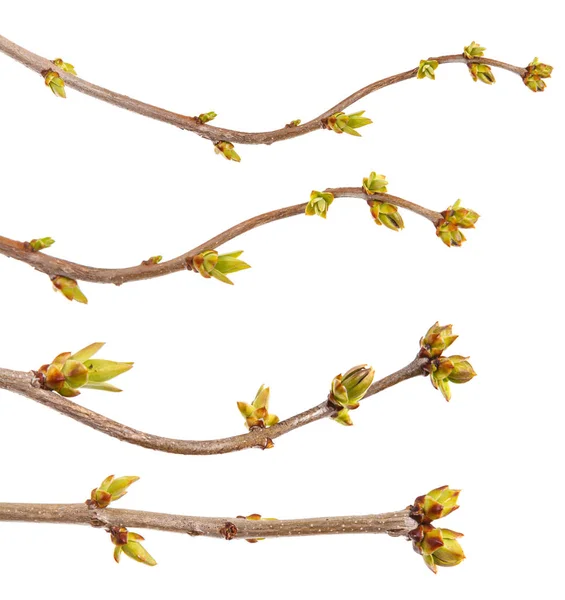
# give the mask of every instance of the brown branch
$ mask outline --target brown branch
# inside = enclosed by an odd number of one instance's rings
[[[411,518],[409,508],[395,512],[371,515],[294,519],[290,520],[250,520],[240,517],[196,517],[132,510],[108,508],[104,509],[93,509],[84,504],[30,504],[0,503],[0,521],[91,525],[95,527],[120,527],[150,529],[187,534],[193,536],[202,536],[227,539],[248,539],[360,533],[383,533],[393,537],[404,536],[417,527],[417,523]]]
[[[194,133],[213,142],[223,141],[245,144],[270,144],[304,135],[326,127],[325,120],[337,112],[341,112],[354,103],[368,95],[387,86],[417,77],[418,67],[408,71],[379,80],[355,92],[331,108],[306,123],[292,127],[284,127],[275,131],[253,133],[236,131],[201,123],[198,118],[171,112],[111,91],[86,81],[59,68],[51,61],[29,51],[5,38],[0,35],[0,51],[39,74],[44,74],[48,71],[55,71],[68,87],[103,101],[150,118],[165,122]],[[478,63],[500,68],[514,73],[523,77],[527,69],[484,57],[470,59],[461,54],[431,57],[440,64],[455,63]]]
[[[319,405],[280,422],[266,429],[257,429],[241,435],[221,439],[196,441],[167,438],[142,432],[117,422],[79,405],[72,401],[54,392],[40,389],[33,373],[21,372],[0,368],[0,388],[22,395],[103,433],[123,441],[150,449],[176,454],[193,455],[208,455],[229,453],[253,447],[268,448],[274,439],[300,427],[335,414],[336,408],[326,400]],[[364,397],[371,396],[403,381],[421,375],[425,375],[424,368],[430,361],[426,358],[417,358],[405,367],[372,384]]]
[[[267,212],[242,222],[219,234],[189,251],[173,259],[155,264],[142,264],[131,267],[118,269],[89,267],[51,256],[41,252],[34,252],[28,244],[0,236],[0,254],[26,263],[51,277],[63,276],[80,281],[120,285],[124,283],[159,277],[185,270],[191,263],[194,256],[206,250],[212,250],[241,235],[262,225],[290,217],[304,214],[307,203],[304,203]],[[368,196],[362,188],[345,187],[327,189],[337,198],[359,198],[366,201],[375,200],[391,203],[420,215],[431,221],[435,227],[442,218],[441,214],[423,207],[404,199],[388,194],[378,193]]]

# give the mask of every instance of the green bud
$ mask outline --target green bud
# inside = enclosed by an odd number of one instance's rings
[[[222,154],[227,160],[231,160],[237,162],[242,160],[234,149],[234,145],[232,143],[224,141],[219,141],[214,144],[216,154]]]
[[[427,494],[416,498],[414,504],[411,508],[410,515],[413,519],[419,523],[429,523],[434,520],[445,517],[459,508],[457,501],[461,490],[452,489],[447,486],[442,486],[431,491]]]
[[[473,41],[472,43],[464,48],[464,55],[468,58],[475,58],[484,56],[484,52],[486,48],[481,46],[477,43]]]
[[[438,357],[456,340],[458,336],[452,334],[452,325],[440,326],[437,321],[428,331],[425,336],[420,339],[420,349],[419,356],[433,359]]]
[[[285,125],[286,128],[290,128],[299,126],[301,124],[301,120],[299,119],[295,119],[297,120],[293,120],[289,123]]]
[[[317,215],[325,219],[327,216],[327,212],[334,199],[333,193],[325,192],[311,191],[310,199],[305,210],[305,215],[310,216]]]
[[[275,415],[269,413],[269,406],[270,388],[261,385],[252,404],[238,401],[237,405],[240,412],[245,419],[246,425],[250,430],[254,428],[265,428],[270,427],[279,422],[279,418]]]
[[[157,256],[153,256],[146,260],[142,261],[141,265],[148,266],[159,264],[162,260],[162,255],[155,255]]]
[[[471,365],[468,361],[468,357],[459,356],[459,355],[449,356],[449,361],[451,361],[453,368],[448,376],[448,378],[452,383],[461,384],[469,382],[472,378],[476,376],[476,373]]]
[[[44,237],[46,238],[33,239],[29,242],[24,243],[33,251],[37,252],[49,247],[56,242],[50,237]]]
[[[399,231],[404,228],[404,222],[396,206],[389,203],[374,200],[370,200],[368,203],[370,207],[372,217],[377,225],[383,225],[395,231]]]
[[[203,124],[207,123],[207,122],[211,121],[217,117],[217,114],[214,112],[206,112],[208,113],[203,113],[201,114],[197,117],[199,121]]]
[[[121,557],[122,552],[134,560],[154,567],[157,563],[154,559],[141,544],[140,541],[145,541],[141,535],[128,531],[125,527],[110,527],[111,539],[115,546],[114,555],[115,562],[119,562]]]
[[[48,71],[45,75],[45,83],[51,90],[55,95],[62,98],[66,98],[65,85],[64,81],[59,76],[56,72],[52,71]]]
[[[217,251],[213,250],[209,250],[201,253],[192,259],[192,263],[195,269],[205,278],[215,278],[227,284],[233,285],[233,282],[225,275],[250,268],[248,264],[238,258],[244,251],[238,251],[227,254],[219,255]]]
[[[365,365],[360,365],[349,370],[343,375],[340,374],[333,379],[330,397],[330,401],[341,408],[356,409],[359,405],[359,401],[364,397],[372,382],[375,374],[374,369]]]
[[[76,280],[62,276],[56,276],[51,279],[54,289],[61,292],[68,300],[75,301],[85,304],[89,302],[80,289]]]
[[[119,392],[119,389],[105,382],[131,369],[134,363],[117,362],[104,360],[92,360],[91,358],[105,344],[101,343],[94,343],[72,355],[68,352],[60,354],[50,364],[42,366],[36,373],[40,380],[43,388],[58,392],[61,396],[74,397],[80,394],[78,388],[96,389],[106,391]]]
[[[523,81],[528,88],[535,92],[544,91],[546,87],[546,83],[543,80],[543,78],[550,78],[554,67],[539,62],[539,60],[536,56],[533,61],[529,64],[523,77]]]
[[[435,70],[439,65],[438,61],[434,60],[420,60],[417,76],[418,79],[429,78],[435,81]]]
[[[125,476],[114,479],[114,475],[111,475],[103,481],[99,487],[92,490],[91,497],[87,502],[88,505],[94,505],[98,508],[105,508],[110,505],[110,503],[118,500],[127,494],[128,487],[140,478],[136,476]]]
[[[422,524],[408,535],[413,541],[413,548],[418,554],[422,555],[427,566],[436,574],[438,566],[444,567],[455,566],[461,563],[465,558],[463,551],[457,539],[463,536],[463,534],[447,529],[437,529],[428,524]]]
[[[471,75],[474,81],[479,80],[489,85],[495,83],[495,78],[490,67],[484,64],[470,63],[468,66]]]
[[[465,229],[474,228],[475,224],[481,215],[472,210],[461,207],[461,200],[459,199],[454,205],[449,207],[441,213],[442,219],[437,223],[436,234],[447,246],[460,246],[466,239],[459,229]]]
[[[347,133],[354,136],[361,136],[356,130],[361,127],[365,126],[372,123],[370,119],[362,116],[365,111],[358,111],[360,112],[353,113],[349,115],[345,115],[345,113],[341,112],[336,113],[327,118],[326,128],[330,129],[337,133]]]
[[[387,192],[388,181],[386,181],[386,176],[379,174],[374,173],[376,172],[371,172],[368,178],[363,178],[363,189],[366,194],[385,193]]]
[[[58,58],[52,61],[54,65],[55,65],[64,71],[68,73],[70,73],[74,75],[78,75],[77,74],[73,65],[69,63],[64,62],[61,58]]]

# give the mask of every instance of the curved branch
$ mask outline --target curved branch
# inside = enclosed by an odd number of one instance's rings
[[[206,250],[211,250],[245,233],[262,225],[290,217],[304,214],[307,202],[267,212],[242,222],[219,234],[189,251],[173,259],[155,264],[142,264],[132,267],[115,269],[90,267],[54,257],[40,252],[34,252],[28,244],[0,236],[0,254],[26,263],[51,277],[64,276],[75,280],[119,285],[129,282],[155,278],[185,270],[191,263],[194,256]],[[422,216],[429,220],[436,226],[442,218],[441,214],[390,194],[377,193],[370,195],[366,194],[362,188],[346,187],[327,189],[337,198],[351,197],[366,200],[378,200],[392,203]]]
[[[417,523],[411,518],[409,508],[394,512],[371,515],[294,519],[290,520],[251,520],[241,517],[195,517],[134,510],[108,508],[104,509],[91,509],[84,504],[28,504],[0,503],[0,521],[69,524],[90,525],[96,527],[121,527],[150,529],[187,534],[193,536],[202,536],[227,539],[248,539],[360,533],[383,533],[393,537],[404,536],[417,527]]]
[[[175,454],[194,455],[209,455],[229,453],[249,448],[268,448],[272,444],[272,440],[300,427],[335,414],[336,409],[326,401],[312,408],[280,422],[266,429],[256,429],[244,434],[221,439],[196,441],[168,438],[145,433],[124,425],[79,405],[57,393],[39,388],[33,374],[0,368],[0,388],[22,395],[105,434],[129,443],[151,449]],[[424,368],[430,360],[426,358],[416,358],[407,366],[384,378],[373,383],[365,395],[367,397],[378,393],[405,380],[421,375],[425,375]]]
[[[130,98],[88,82],[57,67],[52,61],[31,52],[0,35],[0,51],[39,74],[43,74],[48,71],[55,71],[68,87],[103,101],[150,118],[164,122],[194,133],[213,142],[224,141],[243,144],[270,144],[304,135],[326,127],[325,120],[336,112],[340,112],[359,100],[372,93],[388,86],[417,77],[418,67],[377,81],[355,92],[318,116],[301,125],[265,132],[250,133],[221,128],[201,123],[198,118],[179,114]],[[524,68],[484,57],[470,59],[461,54],[429,58],[441,64],[456,63],[470,64],[475,62],[507,70],[523,77],[526,72]]]

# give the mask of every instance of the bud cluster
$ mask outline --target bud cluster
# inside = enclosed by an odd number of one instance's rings
[[[105,343],[94,343],[73,354],[69,352],[61,353],[49,364],[41,366],[39,370],[33,373],[39,380],[43,388],[54,391],[65,397],[74,397],[80,395],[79,388],[92,389],[114,392],[120,392],[120,389],[107,382],[130,369],[134,366],[132,362],[117,362],[92,358],[102,347]]]
[[[361,127],[372,124],[372,120],[363,116],[365,110],[347,115],[342,112],[336,113],[327,118],[325,124],[327,129],[330,129],[339,134],[344,133],[355,136],[362,136],[357,130]]]
[[[456,566],[464,560],[465,556],[457,539],[464,535],[448,529],[435,528],[431,522],[446,516],[459,508],[457,501],[461,490],[451,489],[447,486],[442,486],[431,491],[426,495],[418,497],[410,508],[410,515],[419,525],[407,535],[413,542],[413,549],[422,556],[427,566],[436,574],[438,566]]]
[[[488,65],[477,63],[468,63],[468,67],[471,75],[474,81],[480,80],[484,83],[489,84],[495,83],[495,78],[490,67]],[[486,48],[473,41],[470,45],[464,48],[464,56],[470,59],[484,56],[484,52]]]
[[[370,208],[372,217],[377,225],[384,225],[390,229],[398,231],[404,228],[404,222],[396,206],[390,203],[383,201],[369,199],[367,202]],[[363,190],[367,195],[382,194],[387,192],[387,188],[388,182],[385,175],[379,174],[371,172],[369,177],[363,178]]]
[[[236,403],[241,414],[245,419],[246,426],[250,430],[258,428],[263,429],[274,425],[279,422],[279,418],[275,415],[269,413],[269,406],[270,388],[261,385],[252,404],[241,402]]]
[[[330,393],[328,397],[328,402],[336,408],[336,413],[331,417],[337,422],[343,425],[349,426],[354,425],[348,412],[359,407],[359,403],[366,394],[372,383],[375,373],[373,368],[366,365],[359,365],[351,369],[344,374],[339,374],[333,379]]]
[[[441,326],[436,322],[428,331],[426,335],[420,341],[420,347],[419,356],[430,360],[424,368],[429,374],[431,382],[435,389],[439,389],[448,402],[451,398],[451,391],[449,383],[463,384],[471,380],[476,374],[467,357],[456,355],[448,357],[442,356],[443,352],[459,337],[452,334],[452,325]]]
[[[523,81],[528,88],[535,92],[544,91],[546,87],[546,83],[542,79],[550,78],[553,70],[552,66],[546,64],[540,63],[538,58],[536,56],[531,63],[530,62],[523,77]]]
[[[234,284],[226,275],[246,269],[251,268],[248,264],[238,258],[244,251],[238,251],[226,254],[219,255],[217,251],[213,250],[207,250],[197,255],[189,261],[187,261],[187,268],[190,270],[195,269],[205,278],[214,278],[222,282],[232,285]]]
[[[442,218],[437,224],[436,231],[436,235],[448,246],[461,246],[466,239],[460,229],[465,229],[474,228],[475,224],[481,215],[472,210],[461,207],[461,200],[457,200],[455,204],[447,208],[445,211],[441,212]]]
[[[48,71],[42,73],[45,79],[45,83],[55,95],[62,98],[66,98],[65,83],[58,73],[49,69]],[[77,75],[75,68],[72,64],[64,62],[60,57],[52,61],[54,65],[65,72]]]

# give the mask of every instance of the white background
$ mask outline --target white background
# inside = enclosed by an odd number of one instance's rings
[[[416,66],[421,58],[458,52],[474,39],[487,47],[487,56],[524,66],[536,55],[557,69],[544,94],[530,92],[516,75],[496,69],[493,87],[472,81],[464,64],[439,66],[436,82],[412,80],[384,89],[354,105],[375,121],[358,138],[321,131],[269,147],[239,145],[240,165],[214,155],[211,142],[69,90],[67,100],[56,99],[38,76],[2,54],[0,233],[18,240],[51,235],[57,242],[48,252],[80,263],[107,267],[132,266],[154,254],[175,257],[237,222],[265,211],[308,200],[311,189],[358,185],[373,169],[388,176],[390,192],[440,211],[459,198],[482,216],[462,249],[444,247],[427,221],[404,210],[406,229],[398,234],[374,224],[363,202],[344,199],[333,203],[327,220],[297,217],[260,228],[225,246],[226,251],[241,249],[253,269],[233,275],[234,287],[187,273],[116,287],[82,283],[89,305],[72,304],[53,292],[47,276],[1,256],[1,366],[25,371],[95,341],[107,341],[102,358],[135,361],[135,369],[120,378],[121,396],[85,391],[78,399],[86,406],[143,431],[189,439],[222,437],[245,431],[235,401],[251,401],[261,382],[271,385],[272,411],[284,419],[323,400],[333,375],[363,361],[374,365],[379,378],[407,364],[415,356],[419,338],[435,320],[452,324],[459,337],[452,352],[469,355],[479,376],[466,386],[455,386],[449,405],[425,378],[408,381],[363,403],[350,429],[325,420],[277,439],[275,449],[212,457],[169,456],[118,442],[19,396],[0,392],[0,501],[79,503],[108,473],[141,475],[120,507],[211,516],[259,513],[280,518],[378,512],[402,508],[420,494],[445,483],[462,488],[461,509],[443,523],[464,533],[465,564],[433,576],[407,542],[378,535],[272,540],[253,545],[146,531],[146,546],[160,564],[153,570],[125,558],[116,566],[107,533],[73,526],[0,523],[0,597],[56,597],[220,597],[429,598],[562,597],[558,572],[562,569],[563,421],[562,361],[563,97],[563,54],[557,2],[392,3],[332,2],[52,2],[2,2],[0,33],[43,56],[68,60],[89,81],[186,115],[216,110],[218,126],[250,131],[273,130],[296,118],[309,120],[365,84]]]

